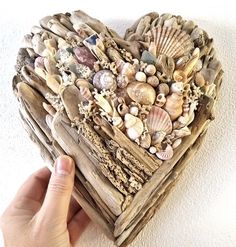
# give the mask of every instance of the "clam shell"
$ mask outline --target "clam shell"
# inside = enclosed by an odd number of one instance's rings
[[[147,117],[147,126],[151,134],[152,133],[159,131],[162,131],[168,134],[172,131],[172,123],[169,114],[164,110],[159,107],[155,106],[153,106],[150,111]]]
[[[127,85],[127,92],[130,98],[134,101],[141,104],[147,105],[151,105],[155,102],[156,94],[156,93],[153,87],[147,83],[137,82],[133,82]]]
[[[151,32],[151,38],[153,41],[156,47],[156,54],[152,55],[164,54],[170,57],[174,58],[178,58],[185,55],[189,54],[193,47],[193,43],[190,36],[184,31],[170,27],[162,27],[158,26],[158,27],[152,29]]]
[[[158,152],[156,152],[156,156],[160,159],[163,160],[168,160],[172,158],[173,156],[173,148],[168,144],[166,148],[164,148],[166,149]]]
[[[98,89],[99,90],[110,90],[114,91],[116,89],[117,85],[115,77],[111,71],[109,70],[100,70],[94,75],[93,79],[93,83],[94,87]]]

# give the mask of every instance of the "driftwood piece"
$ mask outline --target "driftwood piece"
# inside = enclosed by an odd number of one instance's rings
[[[154,12],[147,14],[136,21],[126,32],[124,40],[115,32],[96,19],[81,11],[76,11],[72,13],[60,14],[43,18],[40,23],[42,27],[33,27],[30,34],[25,36],[25,48],[21,48],[18,55],[16,68],[17,74],[13,80],[13,90],[20,104],[20,113],[24,126],[30,137],[41,148],[41,155],[51,167],[59,154],[68,154],[74,158],[76,165],[75,185],[73,195],[93,221],[100,226],[108,237],[115,242],[117,246],[128,246],[150,219],[161,205],[178,179],[182,171],[199,148],[209,123],[214,119],[214,111],[215,103],[219,96],[219,90],[221,86],[223,71],[220,63],[216,58],[213,40],[208,37],[207,33],[191,21],[185,21],[182,17],[169,14],[160,15]],[[149,77],[145,62],[156,65],[154,78],[168,87],[173,84],[172,79],[178,81],[179,77],[173,77],[170,81],[159,67],[157,59],[159,55],[167,57],[169,43],[162,44],[164,39],[157,41],[161,31],[169,27],[173,30],[182,29],[195,51],[199,51],[199,64],[195,67],[183,69],[194,60],[194,56],[190,54],[178,61],[178,65],[182,70],[176,72],[189,71],[188,78],[189,89],[184,89],[185,97],[182,109],[183,115],[191,112],[191,123],[187,129],[192,134],[183,138],[181,145],[174,149],[169,159],[163,161],[140,146],[139,139],[129,139],[127,131],[128,126],[124,117],[117,112],[117,105],[126,101],[126,96],[119,92],[119,97],[109,92],[96,90],[90,91],[96,84],[91,85],[96,72],[103,69],[108,70],[115,76],[123,71],[122,67],[123,62],[130,65],[136,63],[136,70]],[[164,151],[164,146],[170,146],[178,138],[173,130],[161,145],[155,144],[154,148]],[[139,117],[144,121],[150,111],[144,105],[136,104],[140,112]],[[85,54],[92,57],[90,61],[98,61],[88,68]],[[195,76],[197,70],[199,74],[203,68],[203,73],[198,82]],[[81,57],[76,61],[77,50]],[[132,68],[128,68],[128,73],[133,73]],[[149,131],[148,127],[144,124],[145,131]],[[197,106],[197,111],[194,107],[190,112],[189,108]],[[51,77],[59,80],[50,81]],[[35,71],[35,65],[40,67]],[[38,64],[34,63],[37,57]],[[162,35],[169,34],[164,31]],[[134,80],[133,74],[130,80]],[[130,111],[129,107],[126,113]]]

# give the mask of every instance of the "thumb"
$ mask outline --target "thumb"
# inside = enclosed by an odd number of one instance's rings
[[[42,206],[40,210],[40,213],[46,221],[51,221],[60,220],[60,222],[66,223],[69,206],[72,192],[74,183],[74,179],[75,169],[74,161],[68,156],[64,155],[56,159],[54,170],[52,173],[49,183],[44,201]]]

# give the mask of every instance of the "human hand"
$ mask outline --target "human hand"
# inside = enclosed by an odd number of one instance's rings
[[[74,246],[83,231],[89,223],[89,218],[77,203],[71,196],[74,183],[75,166],[73,160],[67,156],[60,156],[56,161],[55,168],[51,175],[50,171],[46,167],[41,169],[29,177],[29,178],[22,186],[11,203],[2,216],[0,222],[4,237],[5,247],[70,247]]]

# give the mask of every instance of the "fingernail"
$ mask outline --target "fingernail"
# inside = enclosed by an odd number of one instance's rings
[[[56,161],[56,163],[55,170],[57,174],[64,175],[68,175],[72,172],[73,166],[73,161],[70,157],[66,156],[60,156]]]

